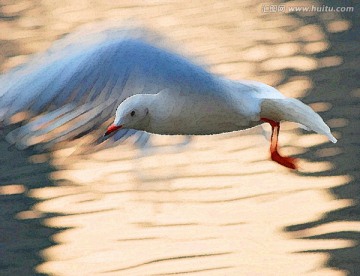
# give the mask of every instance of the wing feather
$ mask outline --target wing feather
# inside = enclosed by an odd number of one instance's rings
[[[214,78],[202,68],[167,50],[163,39],[151,32],[139,29],[125,30],[117,28],[100,28],[96,31],[92,30],[81,31],[71,34],[55,43],[49,50],[44,53],[34,55],[29,62],[0,76],[0,122],[6,125],[12,123],[11,118],[16,114],[24,111],[28,113],[28,117],[21,126],[9,133],[7,139],[23,148],[41,143],[50,145],[65,140],[77,137],[84,133],[92,132],[96,135],[102,135],[106,124],[113,115],[117,106],[129,96],[141,93],[157,93],[166,88],[173,87],[185,90],[212,91],[217,84]],[[135,133],[135,131],[118,132],[114,139],[115,141]]]

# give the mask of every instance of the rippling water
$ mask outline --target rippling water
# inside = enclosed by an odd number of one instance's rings
[[[319,135],[302,133],[293,124],[285,124],[280,139],[284,153],[302,157],[300,172],[292,172],[268,161],[268,143],[257,128],[247,132],[194,138],[188,146],[181,148],[165,147],[177,141],[165,136],[154,136],[153,145],[166,146],[144,154],[128,143],[94,153],[80,154],[73,143],[67,149],[55,149],[48,153],[18,151],[2,140],[0,144],[0,275],[17,275],[47,274],[56,275],[169,275],[176,274],[231,275],[330,275],[359,274],[360,240],[358,170],[359,145],[357,140],[359,125],[359,48],[356,40],[359,14],[318,13],[312,14],[262,13],[262,1],[223,1],[215,4],[207,1],[147,1],[122,1],[120,5],[109,1],[7,1],[0,3],[0,59],[2,72],[26,60],[28,54],[44,50],[56,39],[85,23],[109,19],[130,24],[144,25],[166,36],[175,48],[209,64],[212,71],[233,78],[248,78],[263,81],[276,86],[286,95],[302,98],[321,114],[333,129],[340,142],[334,146]],[[314,5],[324,4],[314,1]]]

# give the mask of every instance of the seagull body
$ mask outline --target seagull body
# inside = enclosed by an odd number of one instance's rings
[[[332,142],[336,142],[328,127],[317,113],[299,100],[287,98],[274,88],[262,83],[251,81],[234,81],[213,74],[185,58],[149,41],[141,32],[122,32],[116,29],[96,31],[86,35],[80,33],[71,35],[59,41],[44,54],[36,55],[26,64],[0,77],[0,122],[6,125],[11,123],[10,118],[17,113],[26,111],[30,115],[24,124],[8,134],[8,139],[20,147],[26,147],[38,144],[53,145],[58,142],[78,137],[91,131],[101,130],[109,119],[116,113],[114,122],[105,133],[107,137],[112,135],[116,140],[139,131],[143,132],[171,135],[208,135],[247,129],[266,122],[271,124],[273,130],[271,146],[271,159],[289,168],[295,168],[294,160],[280,155],[277,149],[277,138],[279,133],[280,121],[285,120],[299,123],[316,132],[327,136]]]
[[[327,136],[332,142],[336,142],[328,127],[319,115],[308,106],[296,99],[287,98],[274,88],[265,84],[251,81],[242,81],[234,82],[220,79],[223,83],[221,92],[210,91],[204,94],[197,92],[165,90],[153,95],[138,94],[130,97],[121,103],[117,109],[114,122],[108,129],[105,136],[123,128],[130,128],[159,134],[176,135],[182,134],[189,135],[209,135],[242,130],[250,128],[265,122],[269,123],[272,128],[272,134],[270,150],[272,160],[284,166],[292,169],[296,169],[296,159],[281,156],[278,151],[278,137],[280,129],[280,121],[285,120],[297,122],[314,131]]]
[[[260,124],[260,100],[254,96],[251,88],[244,86],[242,91],[232,90],[229,84],[224,83],[221,87],[220,84],[215,91],[209,91],[209,93],[198,93],[195,91],[189,92],[188,90],[182,91],[175,91],[168,89],[163,90],[157,94],[141,95],[136,95],[131,98],[132,104],[124,110],[122,107],[118,109],[117,117],[120,118],[126,114],[127,110],[131,111],[135,111],[135,117],[141,109],[137,110],[136,106],[146,106],[148,114],[146,119],[134,124],[130,120],[125,126],[157,134],[176,135],[208,135],[241,130]],[[124,125],[123,120],[119,119],[118,125]]]

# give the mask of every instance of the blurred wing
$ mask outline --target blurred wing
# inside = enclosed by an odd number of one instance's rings
[[[22,125],[16,128],[7,135],[7,139],[21,148],[40,144],[44,147],[50,147],[59,142],[79,137],[90,132],[98,136],[103,134],[105,126],[113,116],[117,107],[123,100],[132,95],[142,93],[157,93],[166,87],[175,87],[179,89],[203,85],[193,81],[195,75],[207,76],[204,70],[181,57],[160,48],[152,46],[152,44],[164,44],[162,39],[152,33],[142,30],[122,30],[118,28],[101,28],[96,31],[89,29],[71,34],[55,43],[47,52],[35,55],[28,63],[17,68],[0,77],[0,122],[7,126],[22,119]],[[124,139],[135,131],[123,131],[113,137],[114,140]]]

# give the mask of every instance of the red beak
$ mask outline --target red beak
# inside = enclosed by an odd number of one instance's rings
[[[122,125],[118,126],[117,126],[113,124],[109,126],[105,134],[103,135],[106,136],[107,136],[112,133],[122,128]]]

